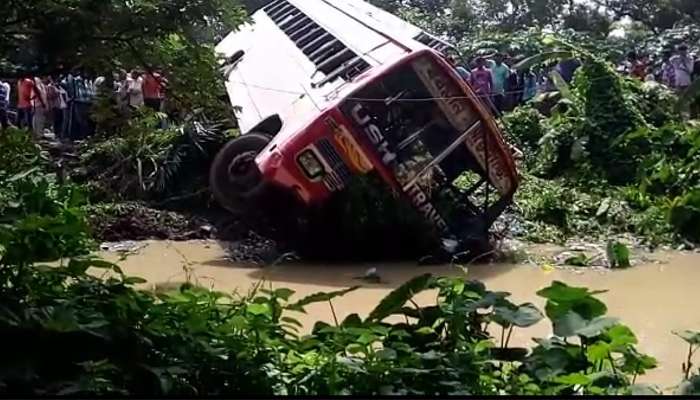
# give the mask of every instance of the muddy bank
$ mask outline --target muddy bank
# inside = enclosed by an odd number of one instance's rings
[[[630,269],[616,270],[589,268],[551,268],[537,262],[489,264],[468,267],[468,277],[484,281],[490,289],[512,292],[514,302],[532,302],[540,307],[544,307],[544,300],[536,296],[535,292],[556,280],[597,290],[609,290],[600,297],[608,306],[610,316],[618,317],[637,334],[642,349],[659,359],[660,367],[638,380],[667,387],[677,384],[681,380],[680,368],[687,350],[682,341],[672,334],[672,330],[695,329],[700,328],[700,319],[695,306],[700,303],[700,291],[695,289],[700,279],[700,254],[688,252],[664,252],[645,255],[648,260]],[[286,287],[295,290],[297,298],[320,291],[326,291],[361,284],[363,288],[333,302],[339,319],[353,313],[365,315],[391,290],[413,276],[427,272],[439,275],[454,275],[463,273],[460,269],[447,265],[426,267],[411,263],[359,263],[355,264],[297,263],[285,263],[263,268],[247,263],[232,262],[220,242],[209,240],[186,241],[188,242],[152,241],[141,243],[143,247],[119,263],[126,273],[148,279],[147,287],[171,287],[188,280],[227,292],[246,292],[255,283],[262,280],[275,287]],[[526,330],[516,330],[514,334],[515,345],[530,345],[532,337],[547,337],[552,329],[545,320],[533,327]],[[309,308],[309,314],[296,315],[309,329],[315,320],[333,321],[327,305],[317,304]],[[527,249],[532,259],[551,256],[562,249],[551,246],[535,246]],[[376,284],[357,279],[365,274],[369,268],[375,268],[382,280]],[[434,294],[422,293],[417,300],[423,303],[434,301]],[[119,255],[105,252],[106,259],[117,260]]]

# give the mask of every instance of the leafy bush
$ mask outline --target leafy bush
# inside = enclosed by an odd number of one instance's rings
[[[531,164],[539,147],[539,143],[544,135],[544,128],[542,124],[544,116],[534,108],[530,106],[523,106],[504,116],[503,120],[509,139],[523,151],[529,164]]]
[[[560,182],[537,181],[544,189],[518,195],[527,203],[523,207],[524,217],[531,222],[545,222],[560,229],[562,234],[567,235],[567,227],[578,225],[568,232],[595,232],[594,228],[581,230],[582,226],[597,226],[586,221],[600,220],[597,204],[606,199],[605,204],[623,204],[619,217],[600,221],[619,232],[615,225],[646,236],[654,242],[671,240],[671,231],[696,242],[700,237],[698,204],[695,192],[699,182],[700,129],[689,123],[682,122],[675,106],[677,100],[675,95],[660,85],[622,77],[603,60],[578,47],[559,40],[552,40],[578,54],[583,61],[570,87],[560,83],[561,99],[549,117],[541,118],[527,105],[506,116],[506,125],[516,140],[529,144],[531,155],[526,157],[528,172],[542,178],[566,181],[565,189],[554,191]],[[540,137],[535,148],[530,147],[535,137]],[[544,237],[553,238],[550,228]],[[578,219],[584,224],[570,223]]]

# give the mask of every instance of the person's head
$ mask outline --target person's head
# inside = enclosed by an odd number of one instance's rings
[[[668,61],[672,56],[672,51],[668,50],[664,50],[662,54],[662,60],[664,61]]]
[[[498,65],[502,64],[505,58],[505,55],[502,53],[498,53],[494,56],[494,60],[497,65]]]
[[[130,74],[133,79],[136,79],[140,77],[141,73],[138,69],[132,69]]]
[[[486,61],[484,57],[477,57],[475,60],[475,64],[477,68],[481,68],[485,66]]]
[[[635,61],[637,58],[637,53],[634,51],[629,51],[627,54],[627,60],[630,61]]]
[[[682,44],[678,46],[677,49],[678,54],[683,55],[681,56],[686,56],[688,52],[688,48],[687,45],[683,44]]]

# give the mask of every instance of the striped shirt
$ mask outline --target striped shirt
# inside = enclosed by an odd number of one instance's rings
[[[96,95],[96,90],[93,80],[85,79],[80,76],[75,76],[69,75],[63,82],[67,92],[73,101],[81,103],[91,103]]]
[[[7,110],[9,106],[10,86],[10,85],[2,81],[0,81],[0,110]]]

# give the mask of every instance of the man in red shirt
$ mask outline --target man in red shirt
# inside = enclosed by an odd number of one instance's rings
[[[158,70],[144,74],[143,88],[144,104],[155,111],[161,111],[161,107],[164,96],[164,88],[166,81]]]
[[[490,69],[486,67],[486,60],[482,57],[478,57],[475,61],[476,67],[471,72],[470,83],[477,96],[493,111],[495,110],[493,103],[491,100],[491,96],[493,85],[493,77]]]
[[[22,78],[17,81],[17,87],[18,99],[17,106],[18,110],[17,123],[19,128],[26,128],[31,129],[33,124],[32,123],[33,117],[32,100],[34,92],[34,81],[28,73],[23,73]]]

